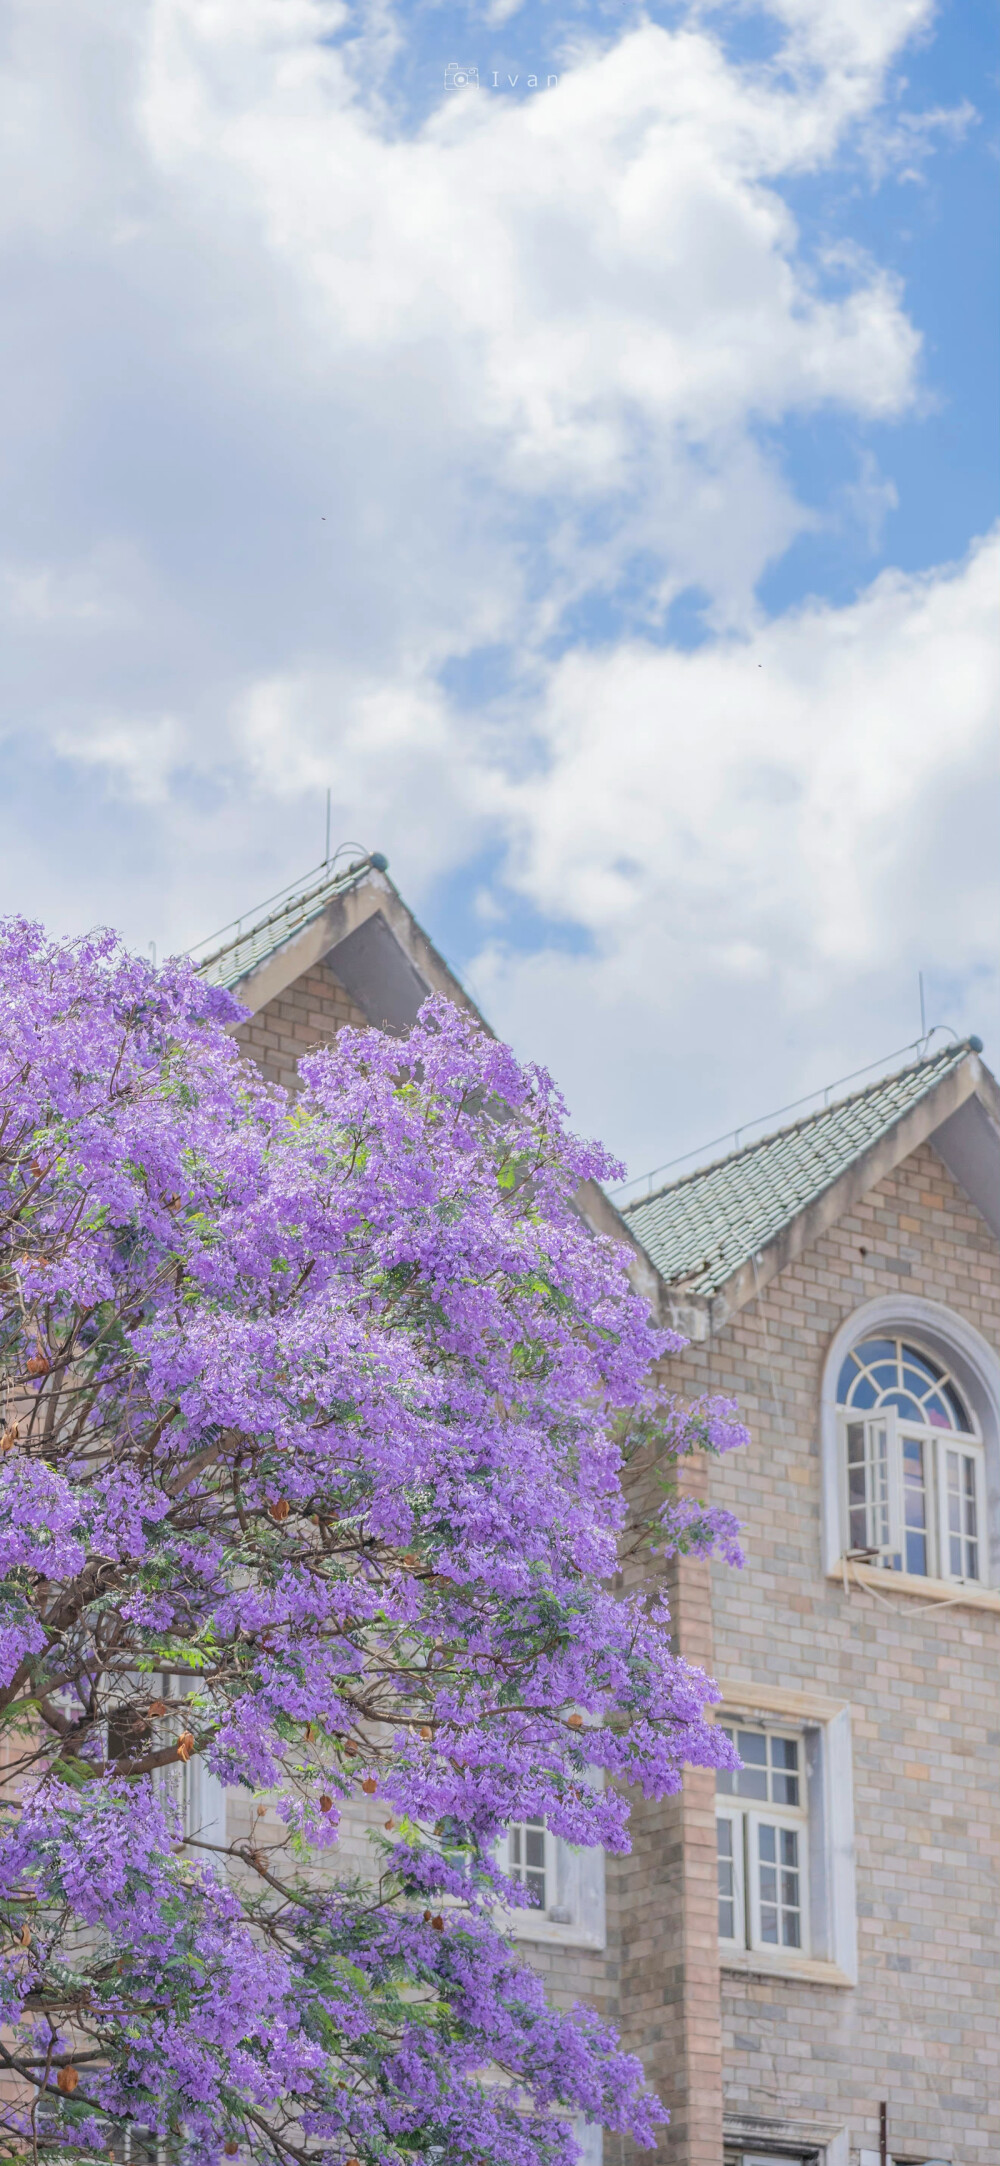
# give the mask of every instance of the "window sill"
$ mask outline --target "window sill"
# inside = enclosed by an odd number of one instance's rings
[[[495,1914],[496,1924],[501,1931],[510,1933],[519,1941],[529,1941],[542,1945],[602,1951],[606,1945],[605,1938],[594,1931],[573,1923],[557,1921],[529,1912],[501,1912]]]
[[[856,1982],[833,1961],[794,1954],[790,1951],[768,1952],[725,1948],[720,1949],[720,1968],[722,1972],[812,1983],[839,1988],[853,1988]]]
[[[849,1583],[870,1588],[879,1593],[890,1591],[923,1599],[928,1605],[957,1606],[1000,1612],[1000,1592],[993,1588],[960,1583],[903,1572],[842,1559],[827,1572],[828,1579],[843,1584],[846,1576]]]

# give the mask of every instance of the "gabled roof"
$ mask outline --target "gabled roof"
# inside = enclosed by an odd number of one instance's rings
[[[409,911],[387,873],[387,859],[379,853],[365,853],[346,863],[326,862],[192,950],[198,969],[211,983],[231,989],[254,1014],[321,960],[326,963],[372,1024],[394,1031],[408,1029],[429,992],[440,992],[457,1005],[479,1016],[470,996]]]
[[[384,870],[384,860],[366,855],[346,865],[323,864],[207,938],[191,951],[202,975],[213,985],[233,989],[321,911],[331,899],[348,891],[373,864]]]
[[[620,1208],[627,1229],[653,1263],[665,1289],[683,1301],[710,1307],[718,1323],[828,1224],[922,1141],[930,1138],[994,1229],[1000,1234],[1000,1093],[967,1041],[943,1050]]]

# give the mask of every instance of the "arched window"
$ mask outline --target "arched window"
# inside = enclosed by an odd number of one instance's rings
[[[861,1337],[841,1362],[837,1381],[844,1546],[848,1555],[895,1570],[975,1584],[986,1580],[984,1452],[980,1427],[953,1372],[916,1337],[895,1332]]]

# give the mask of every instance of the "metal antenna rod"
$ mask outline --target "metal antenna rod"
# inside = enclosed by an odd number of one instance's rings
[[[326,794],[326,837],[324,862],[328,865],[330,858],[331,834],[331,790],[328,786]]]
[[[926,1037],[925,1005],[924,976],[921,970],[918,975],[921,1022],[921,1038]]]

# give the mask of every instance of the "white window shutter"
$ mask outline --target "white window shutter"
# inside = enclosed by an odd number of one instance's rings
[[[889,1407],[874,1415],[848,1414],[841,1422],[840,1437],[842,1536],[843,1552],[863,1546],[877,1550],[881,1556],[903,1556],[904,1525],[902,1465],[895,1410]],[[852,1538],[849,1449],[858,1450],[862,1436],[864,1450],[866,1539],[862,1545]],[[855,1497],[855,1511],[861,1500]]]
[[[938,1569],[942,1578],[975,1578],[981,1585],[987,1582],[988,1564],[984,1457],[981,1449],[943,1431],[937,1439],[936,1485],[937,1489]],[[964,1471],[960,1499],[960,1570],[956,1572],[951,1548],[952,1536],[950,1518],[949,1457],[952,1453],[957,1457],[961,1468],[970,1462],[973,1469],[975,1512],[975,1561],[978,1569],[974,1575],[966,1572],[969,1555],[968,1529],[965,1514]]]
[[[886,1445],[889,1531],[888,1550],[891,1557],[899,1559],[900,1569],[905,1566],[905,1542],[902,1455],[897,1426],[897,1416],[895,1408],[886,1408],[875,1418],[886,1430]]]

